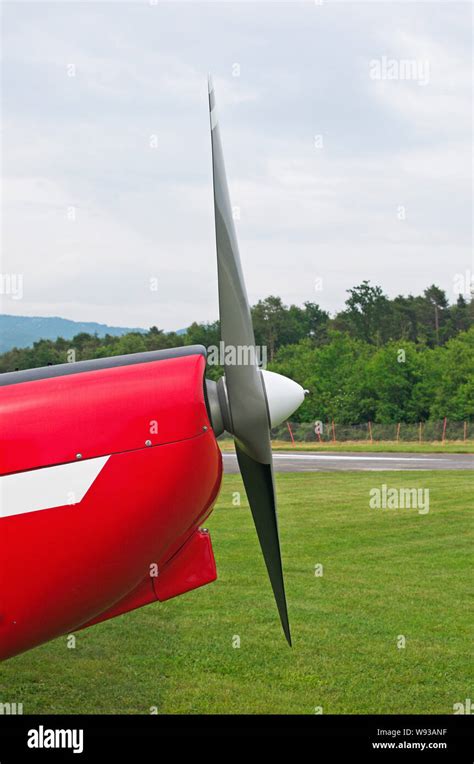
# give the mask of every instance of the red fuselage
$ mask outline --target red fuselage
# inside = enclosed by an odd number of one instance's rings
[[[205,356],[199,347],[185,352],[140,354],[116,365],[107,366],[107,359],[87,364],[68,364],[34,373],[18,372],[6,375],[0,389],[1,449],[0,456],[0,658],[9,657],[55,637],[155,600],[171,597],[215,579],[215,567],[208,537],[197,529],[211,511],[221,483],[222,460],[207,411],[204,390]]]

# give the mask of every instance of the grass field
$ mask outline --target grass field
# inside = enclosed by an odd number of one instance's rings
[[[312,441],[306,442],[300,442],[296,441],[294,445],[290,441],[273,440],[272,445],[273,450],[284,451],[291,451],[300,450],[304,451],[339,452],[368,452],[421,453],[474,453],[474,441],[451,441],[444,444],[440,442],[430,442],[424,443],[387,441],[370,443],[370,441],[362,441],[326,442],[320,443]],[[232,438],[219,440],[220,450],[227,452],[236,450]]]
[[[220,579],[211,585],[165,603],[152,605],[77,634],[76,649],[68,649],[64,637],[0,665],[0,701],[23,702],[25,713],[149,713],[153,706],[161,713],[313,713],[320,706],[324,713],[452,713],[454,704],[472,696],[470,637],[469,595],[472,590],[472,474],[463,472],[289,473],[276,475],[280,498],[280,525],[294,647],[288,648],[281,633],[248,508],[244,499],[241,507],[232,506],[233,492],[243,491],[240,476],[226,476],[217,507],[209,521]],[[408,486],[430,488],[430,512],[422,515],[413,510],[378,510],[369,508],[369,490],[384,483],[393,487]],[[323,564],[323,576],[315,577],[316,564]],[[402,634],[407,641],[404,650],[396,646]],[[238,635],[241,648],[232,647]]]

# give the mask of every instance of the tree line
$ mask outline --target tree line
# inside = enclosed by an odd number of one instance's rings
[[[461,294],[452,305],[443,290],[433,284],[418,296],[399,296],[389,299],[379,287],[365,281],[348,291],[344,309],[332,317],[314,302],[286,306],[279,297],[270,296],[251,307],[256,344],[266,350],[268,368],[291,377],[311,392],[294,417],[295,421],[332,420],[348,425],[370,421],[388,423],[403,421],[415,422],[446,417],[458,421],[474,419],[474,299],[467,300]],[[195,344],[218,348],[220,339],[219,321],[209,323],[194,323],[183,333],[165,332],[154,326],[146,333],[133,332],[122,336],[79,334],[72,339],[40,340],[30,348],[14,348],[0,356],[0,372],[74,361]],[[208,366],[207,375],[216,380],[223,372],[222,366]]]

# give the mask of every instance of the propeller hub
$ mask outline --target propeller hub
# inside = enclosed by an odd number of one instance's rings
[[[305,391],[299,384],[285,376],[266,370],[261,370],[266,399],[268,422],[270,428],[276,427],[288,418],[304,401]],[[218,382],[206,379],[206,393],[209,415],[214,433],[217,437],[225,431],[235,435],[231,417],[225,377],[221,377]]]

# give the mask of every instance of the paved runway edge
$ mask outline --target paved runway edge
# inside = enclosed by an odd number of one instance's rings
[[[400,454],[388,453],[352,453],[340,452],[336,453],[304,452],[297,453],[285,452],[273,452],[274,468],[275,472],[361,471],[374,471],[391,470],[398,471],[421,470],[474,470],[474,454],[429,454],[407,453]],[[236,456],[231,452],[223,453],[224,471],[228,474],[234,474],[239,472]]]

